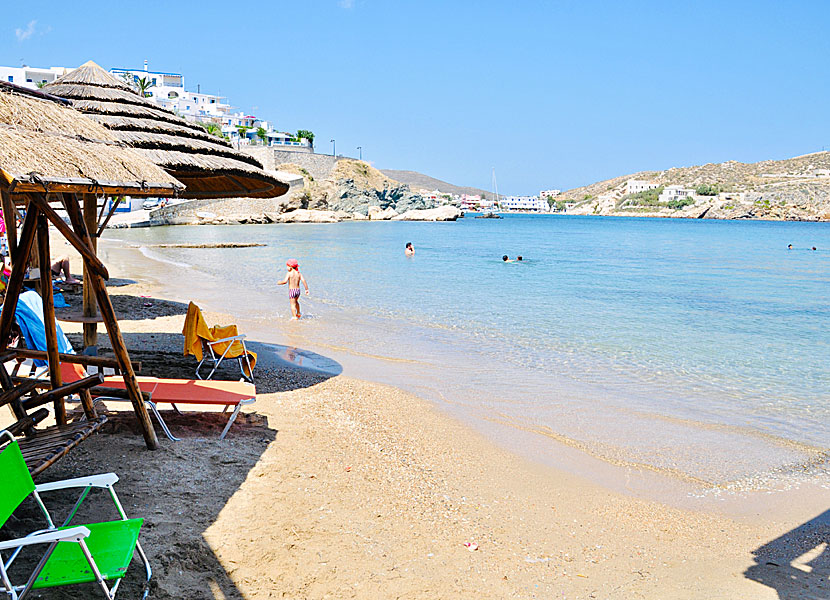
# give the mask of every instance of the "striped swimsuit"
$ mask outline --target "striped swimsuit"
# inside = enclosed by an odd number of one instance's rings
[[[296,288],[296,289],[289,288],[288,292],[289,298],[297,298],[299,297],[301,292],[300,288]]]

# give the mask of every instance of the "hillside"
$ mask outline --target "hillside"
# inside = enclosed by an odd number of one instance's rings
[[[429,191],[438,190],[444,193],[461,195],[462,194],[479,195],[490,197],[491,193],[477,188],[460,186],[454,185],[444,181],[414,171],[402,170],[381,169],[381,172],[392,179],[407,184],[414,190],[425,190]]]
[[[599,182],[564,192],[556,199],[577,204],[570,212],[578,214],[596,214],[626,216],[666,216],[720,218],[750,218],[804,220],[830,220],[830,152],[819,152],[779,161],[769,160],[756,163],[743,163],[732,161],[695,166],[671,168],[665,171],[644,171]],[[720,194],[711,196],[694,195],[694,204],[673,209],[652,200],[647,202],[624,196],[625,182],[630,179],[648,180],[661,186],[678,185],[693,189],[703,185],[715,187]]]

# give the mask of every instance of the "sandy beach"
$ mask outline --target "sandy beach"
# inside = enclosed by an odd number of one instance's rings
[[[119,473],[118,491],[130,515],[145,517],[142,541],[154,568],[151,598],[770,598],[829,598],[827,545],[830,528],[824,493],[780,494],[763,504],[749,504],[743,515],[690,510],[611,491],[563,471],[529,462],[499,447],[416,396],[380,384],[289,368],[265,351],[256,370],[258,397],[222,443],[216,439],[226,417],[210,412],[163,413],[181,442],[163,439],[160,451],[147,452],[124,405],[110,406],[111,425],[43,474],[42,482],[94,471]],[[152,280],[139,280],[125,265],[110,261],[112,299],[133,359],[142,361],[144,375],[191,377],[195,361],[181,356],[181,330],[188,298],[164,298]],[[141,587],[137,569],[126,579],[123,597],[135,597]],[[208,323],[232,323],[232,316],[207,312]],[[64,327],[77,348],[80,326]],[[89,507],[93,515],[107,504],[100,496]],[[67,591],[42,597],[74,597]],[[99,334],[106,355],[106,335]]]

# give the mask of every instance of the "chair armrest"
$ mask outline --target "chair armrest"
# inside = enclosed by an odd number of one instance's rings
[[[90,535],[90,530],[84,526],[77,526],[72,528],[44,533],[22,538],[0,542],[0,550],[7,550],[25,546],[62,541],[78,541]]]
[[[64,480],[35,485],[35,489],[38,493],[73,488],[91,487],[106,488],[111,486],[117,482],[119,478],[115,473],[107,473]]]
[[[214,345],[220,343],[245,339],[247,335],[241,334],[236,336],[210,341],[205,341],[210,345]]]

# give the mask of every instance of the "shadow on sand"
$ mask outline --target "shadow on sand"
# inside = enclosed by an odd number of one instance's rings
[[[780,600],[825,600],[830,598],[830,509],[807,522],[762,546],[753,551],[756,564],[747,569],[744,575],[749,579],[770,587],[777,591]]]
[[[140,538],[154,572],[149,596],[156,600],[188,598],[244,599],[233,579],[234,564],[223,565],[206,539],[206,532],[220,517],[232,497],[240,491],[250,472],[279,434],[277,428],[252,405],[253,412],[242,413],[223,442],[217,438],[227,420],[227,414],[189,410],[180,415],[163,410],[165,419],[182,441],[168,442],[153,418],[161,446],[156,452],[146,450],[134,415],[126,409],[108,413],[110,420],[102,432],[91,437],[39,477],[38,483],[112,471],[121,477],[116,489],[128,515],[145,519]],[[340,368],[336,362],[303,350],[253,343],[259,353],[281,353],[268,369],[254,370],[258,394],[307,388],[336,374],[295,368],[309,361]],[[196,360],[179,352],[160,352],[153,347],[178,347],[182,338],[179,334],[155,333],[125,333],[125,339],[132,359],[143,361],[142,373],[161,377],[192,378]],[[43,526],[42,516],[33,501],[28,500],[0,532],[0,539],[19,536]],[[73,521],[76,525],[118,518],[107,495],[92,492]],[[134,561],[119,591],[119,597],[140,599],[144,586],[140,562]],[[44,597],[62,599],[94,596],[100,592],[89,585],[50,589]],[[71,493],[51,493],[44,501],[62,519],[78,497]],[[37,553],[23,554],[14,567],[24,572],[37,561]],[[220,371],[219,378],[234,379],[239,376],[235,364]],[[257,536],[256,523],[239,523],[239,527]],[[227,512],[221,517],[233,519]]]

